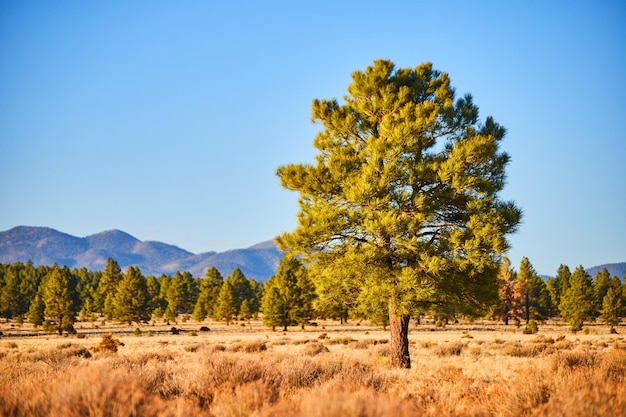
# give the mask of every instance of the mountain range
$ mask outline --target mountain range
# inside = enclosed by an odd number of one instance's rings
[[[238,268],[248,277],[263,281],[275,274],[280,258],[283,256],[272,241],[263,242],[244,249],[236,249],[223,252],[210,252],[195,254],[173,245],[154,241],[141,241],[127,233],[119,230],[111,230],[84,237],[77,237],[46,227],[19,226],[0,233],[0,263],[26,262],[30,260],[36,265],[51,265],[55,263],[73,268],[86,268],[95,271],[102,270],[108,257],[113,258],[123,270],[132,265],[138,266],[144,275],[173,274],[177,271],[188,271],[195,277],[202,277],[210,266],[215,266],[225,278],[233,269]],[[624,277],[626,273],[626,262],[594,266],[586,269],[592,278],[605,267],[611,276]]]
[[[173,245],[154,241],[142,241],[121,230],[110,230],[84,237],[77,237],[46,227],[19,226],[0,233],[0,263],[26,262],[30,260],[35,265],[51,265],[55,263],[73,268],[86,268],[93,271],[98,271],[103,269],[109,257],[115,260],[124,271],[130,265],[138,266],[144,275],[172,275],[177,271],[188,271],[195,277],[203,277],[208,267],[215,266],[225,278],[237,267],[247,276],[264,282],[275,273],[282,254],[271,240],[243,249],[236,249],[223,252],[210,252],[195,254]]]

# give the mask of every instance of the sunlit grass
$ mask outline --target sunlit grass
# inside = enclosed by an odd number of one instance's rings
[[[626,416],[626,338],[620,334],[610,334],[608,328],[595,327],[587,334],[566,334],[566,326],[542,326],[538,334],[528,335],[509,327],[486,323],[481,325],[452,325],[436,330],[427,326],[413,328],[410,334],[411,370],[398,370],[390,367],[388,333],[381,328],[325,322],[304,331],[270,332],[254,321],[246,326],[188,322],[181,326],[181,334],[157,333],[160,325],[141,326],[141,337],[121,326],[109,325],[103,331],[111,332],[118,350],[99,349],[103,335],[89,335],[85,338],[52,336],[0,339],[0,416],[127,416],[181,416],[194,415],[217,416],[443,416],[593,415]],[[202,325],[207,325],[212,330],[191,336]]]

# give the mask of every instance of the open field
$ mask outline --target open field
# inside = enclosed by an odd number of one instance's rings
[[[254,321],[245,325],[189,321],[185,323],[141,326],[142,336],[132,335],[134,328],[98,323],[77,323],[78,333],[111,331],[122,344],[117,352],[97,351],[102,335],[70,336],[5,337],[12,334],[33,332],[28,326],[11,328],[9,324],[0,325],[4,337],[0,339],[0,416],[345,416],[626,416],[626,327],[618,327],[618,334],[610,334],[607,326],[591,326],[588,333],[570,334],[565,325],[553,324],[541,325],[538,334],[527,335],[515,327],[489,323],[457,324],[442,329],[426,324],[411,328],[410,338],[412,365],[410,370],[391,369],[388,357],[388,332],[380,327],[319,321],[319,326],[273,332]],[[182,330],[177,336],[168,331],[172,325]],[[209,332],[198,331],[201,326],[211,327]]]

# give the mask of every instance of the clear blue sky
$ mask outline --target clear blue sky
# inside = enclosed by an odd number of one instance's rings
[[[5,1],[0,3],[0,231],[19,225],[46,226],[81,237],[116,227],[140,239],[165,241],[196,253],[246,247],[296,227],[297,196],[281,188],[274,172],[280,164],[313,161],[312,139],[317,128],[310,121],[311,100],[344,96],[351,74],[380,58],[392,59],[398,67],[412,67],[427,60],[449,74],[459,94],[472,93],[483,118],[490,114],[509,130],[504,146],[512,158],[504,197],[515,200],[525,211],[523,226],[511,239],[510,257],[515,266],[526,255],[539,273],[554,274],[561,262],[572,267],[626,261],[626,5],[621,1],[446,1],[398,1],[232,2],[151,0],[147,1]]]

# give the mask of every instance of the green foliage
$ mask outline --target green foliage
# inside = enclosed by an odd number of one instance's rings
[[[37,294],[33,300],[30,306],[28,314],[28,321],[35,326],[40,326],[44,323],[45,317],[45,304],[41,295]]]
[[[543,320],[547,318],[550,310],[551,301],[550,294],[545,283],[536,272],[528,258],[523,257],[520,264],[520,269],[517,275],[517,281],[521,287],[522,305],[524,312],[523,316],[527,324],[531,319],[538,320]]]
[[[595,310],[596,310],[598,315],[603,307],[603,301],[609,289],[610,274],[606,268],[604,268],[599,272],[597,273],[593,281],[593,289]]]
[[[144,322],[149,320],[151,315],[150,313],[146,279],[141,273],[138,267],[130,266],[119,283],[113,300],[114,306],[114,316],[117,320],[131,324],[134,322]]]
[[[263,319],[264,325],[274,328],[280,325],[285,332],[288,326],[299,324],[304,328],[311,318],[313,313],[314,288],[308,276],[308,272],[296,258],[284,257],[280,262],[276,275],[269,278],[265,285],[265,297],[263,301]]]
[[[55,321],[54,326],[60,335],[63,331],[73,332],[73,325],[75,321],[76,313],[76,283],[67,267],[62,268],[55,264],[49,274],[43,279],[42,286],[42,291],[43,301],[45,305],[45,315]]]
[[[103,313],[107,319],[111,319],[114,314],[114,305],[113,301],[117,288],[118,283],[122,280],[122,273],[121,269],[115,260],[108,258],[101,276],[94,299],[96,311]]]
[[[535,320],[530,320],[526,325],[523,331],[524,334],[534,334],[538,332],[538,328],[537,324]]]
[[[624,306],[621,285],[617,277],[613,277],[608,283],[607,287],[608,287],[607,291],[603,299],[602,306],[600,310],[600,317],[605,323],[613,328],[613,327],[618,325],[620,320],[620,316],[623,315]]]
[[[224,320],[228,323],[232,322],[233,318],[237,313],[237,308],[235,304],[234,288],[233,284],[232,279],[227,279],[222,286],[219,293],[214,318],[218,320]]]
[[[209,316],[213,317],[215,314],[215,308],[220,290],[223,284],[223,278],[217,269],[213,266],[206,271],[205,278],[200,280],[198,284],[199,292],[197,300],[194,307],[193,316],[195,320],[200,321]]]
[[[297,229],[278,238],[279,247],[301,256],[320,281],[329,276],[322,272],[332,269],[335,279],[355,281],[349,288],[363,288],[365,282],[375,287],[389,299],[391,317],[406,317],[442,300],[470,314],[480,314],[497,299],[499,257],[508,247],[506,236],[517,228],[522,213],[513,203],[500,200],[497,196],[505,184],[505,169],[510,157],[499,148],[506,131],[489,116],[482,125],[478,121],[478,110],[469,94],[457,100],[447,74],[434,70],[428,62],[415,68],[397,69],[390,61],[378,60],[364,71],[355,71],[342,105],[336,100],[313,100],[312,119],[323,127],[312,143],[319,152],[314,164],[293,164],[280,167],[277,172],[283,186],[300,194],[300,209]],[[408,343],[405,336],[393,339],[404,345]],[[392,324],[392,332],[407,333]],[[408,350],[406,355],[401,366],[407,366]],[[401,326],[408,326],[408,320],[401,320]]]
[[[581,331],[584,321],[594,318],[594,299],[591,278],[585,271],[583,267],[579,265],[569,279],[569,288],[562,294],[559,309],[563,317],[570,325],[570,330],[576,332]]]

